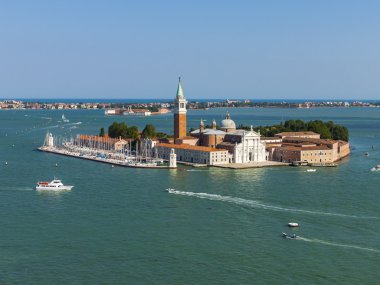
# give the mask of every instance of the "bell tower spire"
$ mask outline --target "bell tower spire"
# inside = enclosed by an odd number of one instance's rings
[[[181,82],[181,78],[179,76],[179,79],[175,101],[174,116],[174,139],[178,139],[186,136],[186,119],[187,121],[186,114],[187,113],[186,106],[187,102],[184,96],[184,94]]]
[[[181,83],[181,77],[179,77],[179,79],[177,91],[176,98],[184,98],[184,95]]]

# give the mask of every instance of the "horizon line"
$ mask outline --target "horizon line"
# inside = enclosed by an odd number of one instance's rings
[[[299,101],[301,100],[306,102],[315,100],[320,101],[322,100],[327,101],[380,101],[380,99],[369,99],[347,98],[316,98],[312,99],[304,98],[287,98],[289,99],[281,98],[276,98],[272,99],[266,98],[254,98],[256,99],[248,98],[235,98],[231,99],[227,98],[187,98],[187,100],[206,100],[211,101],[216,100],[220,101],[221,100],[242,101],[246,100],[255,101],[266,101],[264,100],[272,101],[276,101],[274,100],[281,101]],[[58,98],[60,97],[52,98],[47,98],[41,97],[37,98],[29,97],[31,98],[25,97],[14,97],[12,98],[1,98],[0,101],[7,100],[63,100],[67,101],[68,100],[123,100],[138,100],[171,101],[175,100],[175,98],[117,98],[103,98],[99,97],[95,98]]]

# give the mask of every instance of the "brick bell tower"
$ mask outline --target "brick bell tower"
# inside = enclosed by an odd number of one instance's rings
[[[185,98],[184,97],[183,91],[181,83],[181,79],[179,76],[179,81],[178,86],[177,93],[175,101],[174,116],[174,139],[177,139],[182,138],[186,136],[186,120],[187,122],[186,113],[187,113],[186,106],[187,102]]]

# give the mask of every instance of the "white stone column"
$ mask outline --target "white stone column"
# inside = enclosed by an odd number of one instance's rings
[[[169,167],[172,168],[177,168],[177,160],[175,151],[172,147],[170,154],[169,163]]]

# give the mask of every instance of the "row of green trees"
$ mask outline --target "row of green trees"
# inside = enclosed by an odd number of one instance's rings
[[[324,122],[320,120],[315,120],[306,122],[301,120],[288,120],[283,123],[282,122],[278,125],[268,126],[261,126],[253,128],[256,131],[260,131],[261,135],[267,137],[273,136],[278,133],[285,132],[310,131],[312,131],[320,134],[322,139],[329,139],[349,141],[349,134],[348,129],[344,126],[336,124],[332,121]],[[250,129],[250,127],[240,125],[239,128]]]
[[[348,129],[344,126],[336,124],[332,121],[324,122],[320,120],[315,120],[306,122],[301,120],[288,120],[277,125],[267,126],[261,126],[253,128],[256,131],[260,131],[261,135],[267,137],[271,137],[278,133],[285,132],[312,131],[320,134],[322,139],[331,139],[349,141],[349,134]],[[162,138],[171,137],[166,134],[161,132],[157,132],[155,128],[152,124],[147,124],[140,134],[138,128],[135,126],[128,127],[125,122],[117,123],[119,122],[113,122],[108,129],[108,135],[112,138],[127,138],[136,140],[142,138]],[[238,129],[245,129],[250,130],[249,126],[238,125]],[[104,136],[106,131],[101,127],[99,135]],[[206,126],[206,128],[211,128],[211,126]]]
[[[127,138],[136,140],[140,138],[161,138],[168,137],[168,135],[164,133],[158,132],[156,131],[155,127],[151,124],[147,124],[140,134],[137,126],[130,126],[129,128],[125,122],[113,122],[108,128],[108,136],[112,138]],[[101,127],[100,131],[99,136],[105,136],[105,129]]]

